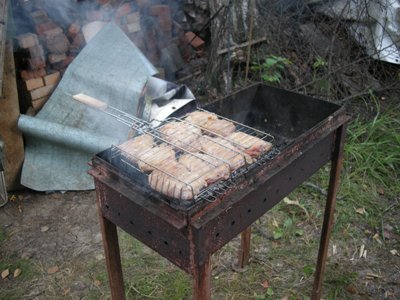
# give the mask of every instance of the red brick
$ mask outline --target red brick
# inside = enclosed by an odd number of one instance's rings
[[[42,77],[46,75],[46,70],[43,68],[36,70],[22,70],[20,74],[22,79],[26,81],[27,80],[34,78]]]
[[[31,13],[30,14],[30,15],[34,23],[37,24],[49,22],[50,20],[46,12],[42,10],[37,10]]]
[[[81,28],[79,24],[73,23],[68,27],[68,37],[72,38],[72,39],[77,36],[78,33],[80,32]]]
[[[192,32],[187,32],[186,31],[185,36],[187,43],[190,43],[192,47],[196,49],[196,50],[200,50],[204,48],[205,43],[202,39],[197,36]]]
[[[31,103],[33,108],[35,112],[37,112],[42,108],[49,98],[49,95],[33,100],[32,101]]]
[[[67,57],[68,56],[64,53],[60,54],[49,54],[48,57],[49,62],[52,64],[60,62],[66,59]]]
[[[62,28],[57,26],[56,28],[53,28],[43,32],[43,35],[47,38],[51,38],[60,34],[63,34],[63,32]]]
[[[99,21],[103,20],[103,12],[99,10],[89,10],[91,11],[86,11],[86,18],[88,22]]]
[[[42,35],[47,31],[54,29],[58,27],[53,21],[49,21],[49,22],[37,24],[35,27],[37,34]]]
[[[45,85],[53,85],[58,83],[61,77],[60,72],[55,72],[47,75],[43,78],[44,80]]]
[[[28,61],[30,69],[34,70],[44,68],[46,67],[46,65],[44,57],[36,57],[34,58],[29,58]]]
[[[36,57],[43,57],[44,55],[44,50],[42,46],[43,45],[36,45],[36,46],[28,48],[30,55],[31,58]]]
[[[47,85],[42,87],[41,87],[31,91],[30,93],[31,95],[32,100],[36,100],[47,96],[51,94],[55,87],[55,85]]]
[[[156,16],[158,16],[168,14],[170,17],[170,9],[168,5],[151,5],[149,9],[149,15]]]
[[[171,14],[161,14],[163,15],[159,15],[157,19],[160,27],[163,32],[167,32],[171,33],[172,31],[172,19],[170,15]],[[169,35],[171,35],[170,33]]]
[[[115,16],[117,18],[121,18],[119,17],[125,16],[131,13],[132,12],[132,8],[130,4],[129,3],[125,3],[123,4],[117,8]]]
[[[39,44],[39,41],[37,35],[33,33],[28,33],[20,35],[17,37],[19,44],[20,47],[25,49],[28,48],[33,47]]]
[[[49,52],[57,54],[62,54],[68,51],[70,46],[70,44],[66,36],[62,33],[55,36],[47,37],[46,40],[46,46],[49,51]]]
[[[70,46],[70,51],[78,51],[82,49],[85,45],[85,39],[82,33],[80,31],[74,38]]]
[[[30,91],[41,87],[44,86],[44,83],[42,78],[40,77],[36,78],[33,78],[26,81],[25,82],[27,90]]]
[[[139,32],[135,32],[137,33],[130,33],[129,36],[131,40],[135,45],[137,47],[144,53],[146,52],[146,46],[143,38],[141,33]]]

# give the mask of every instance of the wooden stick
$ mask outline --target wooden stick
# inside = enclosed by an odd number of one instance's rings
[[[227,53],[228,51],[232,51],[238,49],[238,48],[242,48],[246,46],[248,46],[249,42],[252,45],[254,45],[258,43],[262,42],[266,40],[266,37],[261,37],[263,38],[256,39],[252,41],[245,42],[234,46],[228,47],[230,48],[225,48],[217,51],[217,54],[220,55]]]

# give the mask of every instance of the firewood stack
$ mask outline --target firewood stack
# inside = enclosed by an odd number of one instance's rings
[[[92,22],[113,22],[119,26],[131,40],[159,70],[161,74],[165,74],[167,80],[175,80],[178,71],[184,68],[191,59],[205,56],[205,42],[195,34],[187,29],[187,24],[181,25],[178,20],[174,20],[173,16],[177,15],[176,11],[181,6],[180,1],[169,1],[170,5],[162,4],[166,1],[153,1],[145,0],[127,1],[113,0],[81,1],[86,4],[80,6],[81,2],[73,1],[76,9],[79,5],[79,10],[74,12],[74,16],[65,24],[53,17],[50,10],[52,0],[20,0],[22,7],[30,20],[32,31],[21,34],[17,38],[20,47],[27,50],[29,54],[28,63],[26,69],[20,71],[21,79],[25,82],[26,88],[31,97],[32,105],[36,110],[40,109],[56,86],[65,70],[86,43],[82,28]],[[184,14],[182,9],[180,15]]]

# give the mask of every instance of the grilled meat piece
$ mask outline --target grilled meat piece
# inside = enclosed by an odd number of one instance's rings
[[[144,152],[149,150],[154,147],[154,142],[153,137],[147,134],[144,134],[131,139],[117,146],[120,149],[130,155],[130,159],[136,162],[139,155]]]
[[[171,198],[175,198],[181,200],[187,200],[194,199],[201,189],[207,185],[206,181],[201,176],[194,172],[190,172],[184,165],[172,160],[170,164],[164,165],[159,169],[154,170],[149,176],[148,180],[151,187],[158,192]]]
[[[218,119],[217,115],[214,114],[209,112],[199,111],[195,111],[193,112],[188,114],[185,120],[193,124],[200,126],[202,126],[210,120],[216,120]]]
[[[138,165],[140,169],[144,172],[151,172],[156,168],[161,168],[164,164],[168,164],[172,162],[176,162],[175,156],[175,152],[172,147],[166,144],[160,144],[160,145],[152,148],[147,151],[141,153],[138,157]]]
[[[256,158],[262,154],[268,151],[272,148],[272,144],[261,139],[247,134],[242,132],[236,131],[229,135],[227,139],[244,152],[254,158]]]
[[[211,119],[206,122],[206,123],[202,125],[203,130],[205,128],[204,133],[208,135],[215,136],[219,135],[220,136],[227,136],[232,133],[236,130],[235,125],[231,122],[226,120],[220,119]]]
[[[188,154],[184,154],[179,158],[179,162],[188,168],[192,172],[196,172],[202,175],[202,177],[206,182],[207,184],[211,184],[219,180],[224,179],[224,180],[228,179],[230,175],[230,171],[229,164],[221,160],[206,154],[198,153],[196,155]]]
[[[220,158],[229,163],[231,171],[234,171],[243,166],[247,163],[250,164],[253,162],[251,157],[237,148],[226,140],[218,137],[214,138],[203,136],[200,140],[202,151],[214,157]]]
[[[179,150],[183,149],[192,152],[198,152],[201,146],[198,141],[198,140],[201,135],[201,129],[198,128],[190,124],[183,122],[171,122],[166,124],[159,128],[159,131],[163,134],[163,138],[169,142]]]

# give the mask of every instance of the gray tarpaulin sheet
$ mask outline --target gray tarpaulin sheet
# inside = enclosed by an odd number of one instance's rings
[[[21,116],[18,127],[22,130],[26,139],[25,148],[25,158],[20,182],[25,186],[38,191],[55,190],[86,190],[94,187],[92,178],[86,173],[88,169],[88,163],[93,155],[103,149],[127,139],[129,128],[107,115],[72,99],[73,94],[83,93],[105,102],[114,107],[136,116],[138,99],[149,76],[156,74],[156,70],[132,42],[125,35],[115,24],[108,24],[92,39],[69,66],[55,91],[40,112],[33,118],[25,116]]]

